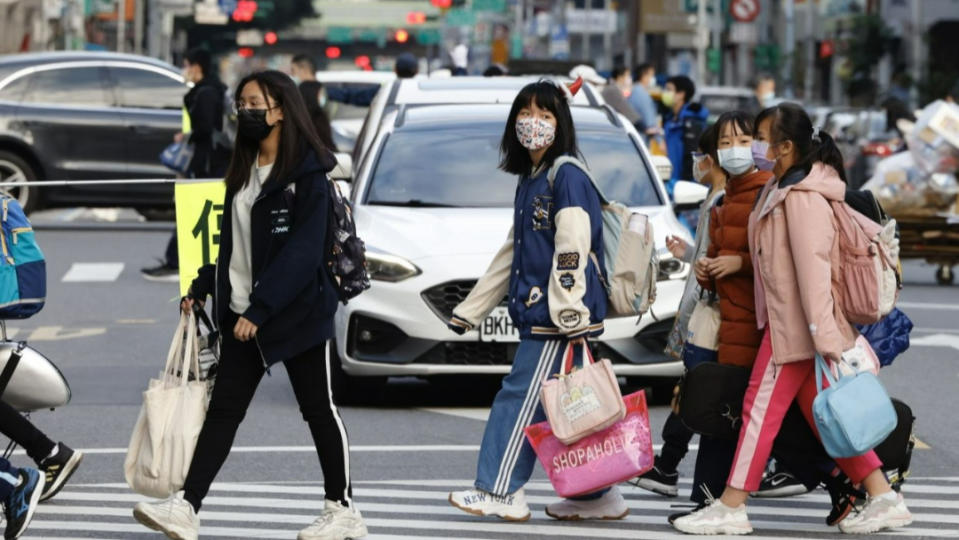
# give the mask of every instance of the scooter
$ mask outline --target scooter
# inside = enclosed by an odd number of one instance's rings
[[[27,416],[32,412],[45,409],[53,410],[70,402],[72,393],[68,382],[56,365],[42,354],[28,345],[25,341],[12,341],[8,339],[5,321],[0,321],[0,399]],[[3,458],[9,458],[17,445],[11,441],[3,453]]]

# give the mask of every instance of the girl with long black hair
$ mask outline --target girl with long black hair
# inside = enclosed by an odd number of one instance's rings
[[[227,177],[218,263],[200,269],[180,307],[185,310],[214,296],[214,315],[223,337],[217,379],[183,490],[162,502],[137,504],[133,514],[139,522],[172,538],[190,540],[198,538],[200,505],[231,448],[238,427],[264,374],[273,363],[284,362],[303,417],[310,427],[323,473],[326,492],[325,505],[318,519],[298,535],[299,540],[340,540],[367,535],[361,515],[353,506],[347,433],[336,407],[330,387],[329,345],[338,298],[324,264],[330,194],[327,173],[336,165],[333,155],[319,140],[302,99],[290,76],[274,70],[247,75],[238,85],[235,96],[238,118],[238,137]]]
[[[602,334],[608,299],[601,280],[605,273],[600,195],[590,179],[586,165],[579,161],[574,127],[566,88],[547,80],[524,86],[511,107],[501,144],[501,169],[519,177],[514,204],[514,221],[508,239],[466,299],[455,308],[448,327],[461,334],[474,328],[508,295],[510,315],[521,336],[511,369],[493,403],[480,451],[474,488],[450,493],[448,500],[454,506],[470,514],[497,517],[512,521],[524,521],[532,517],[522,489],[533,472],[536,458],[523,429],[546,418],[538,399],[543,380],[558,372],[567,347],[574,344],[578,353],[586,346],[586,339]],[[564,500],[547,506],[546,513],[556,519],[622,519],[629,511],[622,496],[615,487],[581,498]]]

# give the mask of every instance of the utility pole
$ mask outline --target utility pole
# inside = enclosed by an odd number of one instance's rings
[[[587,24],[585,24],[581,40],[582,42],[582,59],[588,62],[591,58],[591,24],[590,24],[592,12],[592,0],[585,0],[585,16]],[[563,7],[562,8],[565,14],[569,4],[563,1]]]
[[[697,19],[696,45],[697,51],[697,84],[702,85],[706,85],[706,74],[707,70],[706,57],[706,50],[708,46],[708,39],[709,33],[707,13],[707,0],[698,0]]]
[[[815,60],[817,55],[816,46],[816,39],[817,35],[815,22],[816,16],[816,4],[811,0],[806,0],[807,18],[807,57],[804,83],[804,100],[808,103],[813,101],[814,84],[816,71],[815,66]]]
[[[125,48],[126,32],[126,0],[117,0],[117,52],[123,53]]]
[[[785,24],[785,31],[783,79],[785,88],[784,97],[791,100],[794,96],[793,77],[793,72],[795,49],[795,9],[794,0],[784,0],[783,4]]]
[[[913,22],[912,27],[912,52],[913,58],[912,67],[913,85],[912,94],[915,107],[918,108],[921,104],[918,86],[923,74],[922,62],[923,58],[922,50],[923,44],[923,32],[924,28],[923,21],[922,2],[919,0],[914,0],[911,5]]]
[[[147,0],[135,0],[134,29],[134,47],[133,52],[138,55],[143,55],[144,26],[145,7],[144,5]]]

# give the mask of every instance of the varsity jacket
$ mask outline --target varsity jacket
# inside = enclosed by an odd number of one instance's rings
[[[607,297],[601,278],[605,276],[602,229],[601,205],[598,192],[584,172],[586,166],[569,156],[556,160],[559,165],[552,187],[548,178],[549,169],[543,168],[520,180],[515,197],[513,226],[505,243],[465,300],[455,308],[451,324],[469,330],[479,324],[508,292],[509,313],[522,338],[549,339],[564,336],[570,339],[601,334],[607,307]]]

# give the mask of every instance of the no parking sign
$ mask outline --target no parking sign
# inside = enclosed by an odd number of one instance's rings
[[[744,23],[752,22],[758,17],[760,10],[759,0],[732,0],[730,7],[731,14],[736,21]]]

